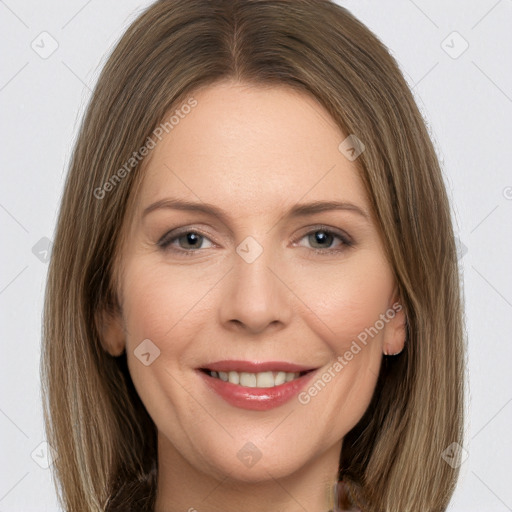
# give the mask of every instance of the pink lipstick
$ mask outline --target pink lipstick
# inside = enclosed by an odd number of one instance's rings
[[[230,404],[236,407],[249,410],[265,411],[282,405],[290,400],[300,392],[312,378],[316,369],[309,366],[277,361],[256,362],[228,360],[208,363],[196,370],[207,386],[211,390]]]

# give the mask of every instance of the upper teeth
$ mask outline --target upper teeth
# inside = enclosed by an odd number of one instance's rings
[[[284,371],[274,372],[270,371],[258,373],[237,372],[237,371],[222,372],[210,371],[210,375],[214,377],[219,378],[224,381],[247,387],[252,387],[265,388],[277,386],[295,379],[300,376],[300,372],[282,372]]]

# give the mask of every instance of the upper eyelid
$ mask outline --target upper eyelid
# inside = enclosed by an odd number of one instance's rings
[[[160,244],[160,241],[165,241],[166,238],[169,237],[172,239],[181,236],[190,232],[196,233],[208,238],[211,242],[215,244],[214,240],[210,237],[214,236],[210,234],[209,235],[208,231],[202,228],[198,228],[193,225],[189,226],[179,227],[166,231],[162,237],[161,237],[157,243]],[[233,237],[229,234],[227,234],[229,241],[234,241]]]
[[[210,239],[211,235],[208,234],[203,230],[195,228],[189,228],[178,228],[168,231],[161,237],[157,243],[159,245],[165,243],[167,238],[169,238],[168,242],[174,241],[177,238],[191,232],[196,233],[204,237],[209,239],[213,244],[215,244],[214,240]]]

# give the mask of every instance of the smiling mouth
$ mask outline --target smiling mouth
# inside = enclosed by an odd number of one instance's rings
[[[269,388],[276,387],[281,385],[298,379],[315,370],[310,370],[299,372],[269,371],[254,373],[249,372],[227,371],[213,371],[206,368],[200,368],[201,371],[213,378],[236,385],[249,388]]]

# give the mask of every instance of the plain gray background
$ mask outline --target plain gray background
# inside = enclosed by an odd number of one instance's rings
[[[461,466],[461,479],[449,510],[453,512],[512,512],[512,454],[511,435],[512,415],[512,347],[510,334],[512,329],[512,229],[512,174],[511,169],[512,59],[512,0],[430,1],[423,0],[347,1],[340,1],[377,34],[398,61],[424,115],[442,163],[460,245],[460,257],[469,345],[467,438],[464,447],[468,456]],[[2,111],[0,215],[2,247],[0,271],[1,342],[0,371],[0,429],[1,437],[0,512],[58,511],[48,463],[40,401],[39,367],[41,316],[48,257],[66,170],[80,119],[106,56],[127,26],[149,2],[51,1],[47,2],[0,0],[2,43],[0,97]]]

